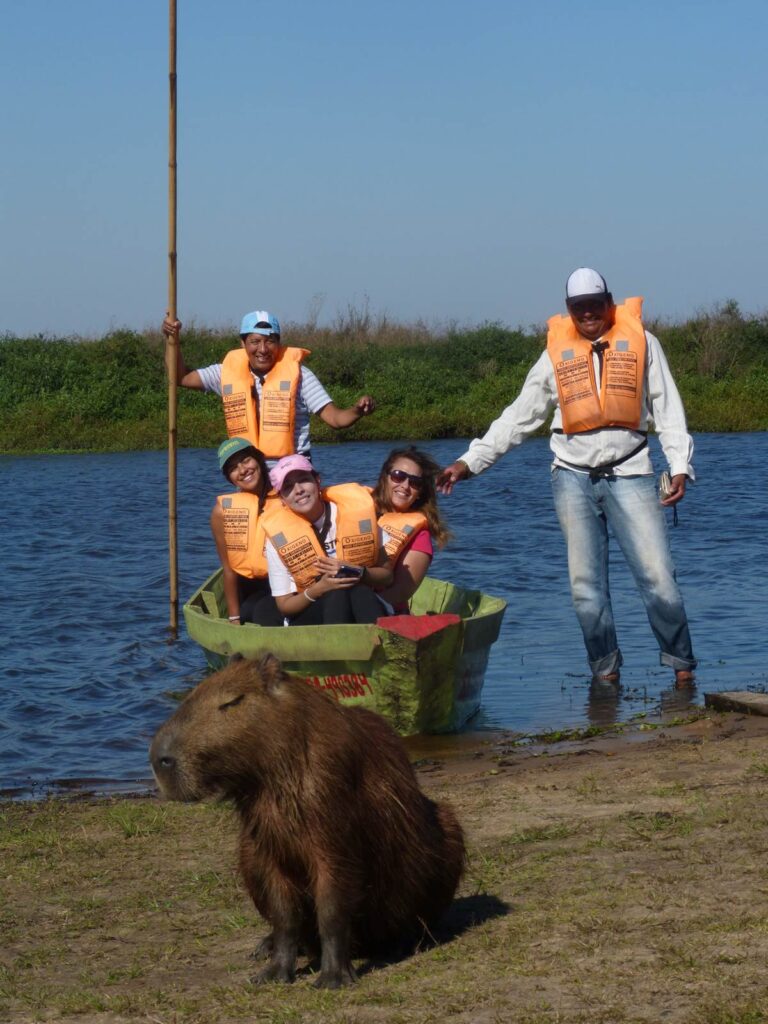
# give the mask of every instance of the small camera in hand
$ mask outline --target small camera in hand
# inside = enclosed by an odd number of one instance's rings
[[[666,500],[672,492],[672,483],[670,473],[664,470],[660,475],[658,485],[659,500],[662,501]]]
[[[336,578],[352,578],[361,579],[364,572],[364,568],[360,566],[356,566],[343,563],[339,567],[335,575]]]

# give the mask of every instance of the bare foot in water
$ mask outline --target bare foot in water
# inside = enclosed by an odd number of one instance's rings
[[[676,687],[680,688],[692,685],[695,678],[694,674],[691,670],[681,669],[675,671],[675,683]]]
[[[593,682],[604,683],[614,683],[618,684],[620,681],[620,674],[617,670],[612,672],[604,673],[597,673],[593,675]]]

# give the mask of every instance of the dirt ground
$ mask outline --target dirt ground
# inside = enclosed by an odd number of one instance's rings
[[[768,1021],[768,717],[707,713],[685,724],[658,728],[642,725],[622,733],[535,747],[518,747],[509,736],[472,744],[450,760],[434,754],[418,765],[421,784],[432,797],[453,803],[465,828],[470,852],[468,869],[451,912],[430,946],[390,963],[359,963],[360,983],[335,993],[314,990],[310,965],[292,986],[248,984],[254,962],[247,957],[265,931],[234,877],[235,822],[229,810],[217,806],[165,804],[153,798],[0,804],[0,1022],[77,1021],[83,1024],[222,1022],[313,1022],[499,1024],[666,1022],[673,1024],[757,1024]]]

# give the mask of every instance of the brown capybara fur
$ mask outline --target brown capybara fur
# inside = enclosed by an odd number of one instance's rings
[[[208,678],[192,692],[154,737],[149,756],[162,794],[169,799],[192,800],[214,797],[233,800],[241,819],[239,867],[254,906],[273,928],[261,947],[271,959],[254,981],[293,980],[299,948],[322,955],[318,985],[333,988],[356,979],[350,956],[369,954],[423,935],[450,904],[463,870],[465,853],[462,829],[449,807],[432,802],[421,792],[401,740],[381,717],[364,709],[342,706],[305,682],[287,677],[277,659],[269,655],[259,662],[239,661]]]

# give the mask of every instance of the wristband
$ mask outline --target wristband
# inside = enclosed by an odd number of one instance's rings
[[[313,603],[318,599],[311,597],[308,593],[308,587],[304,592],[304,596],[312,603]]]

